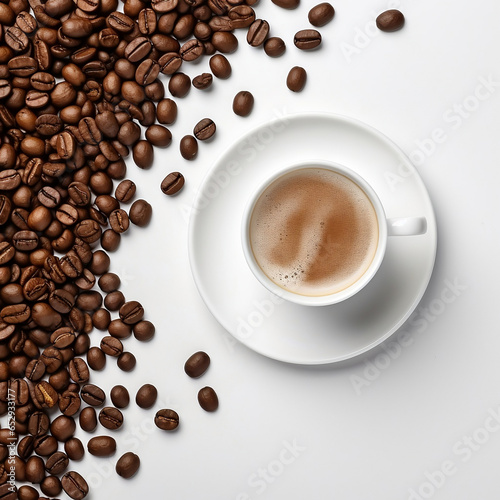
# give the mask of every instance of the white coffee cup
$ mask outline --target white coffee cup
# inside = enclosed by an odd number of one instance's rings
[[[384,258],[386,250],[388,237],[397,236],[413,236],[424,234],[427,229],[427,223],[425,217],[413,216],[387,219],[382,203],[374,190],[367,181],[354,171],[342,165],[321,160],[311,160],[282,169],[259,185],[250,198],[244,211],[241,228],[242,247],[247,262],[251,270],[260,283],[270,291],[284,299],[301,305],[318,306],[331,305],[352,297],[366,286],[376,274]],[[372,261],[362,276],[348,287],[334,293],[319,296],[303,295],[288,290],[278,285],[267,276],[259,265],[253,253],[250,238],[250,225],[254,209],[257,202],[274,181],[291,172],[303,169],[316,167],[330,170],[343,175],[355,183],[366,195],[373,205],[378,225],[378,244]]]

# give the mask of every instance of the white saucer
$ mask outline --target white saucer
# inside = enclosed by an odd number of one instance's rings
[[[326,114],[301,114],[288,116],[261,126],[236,142],[222,155],[203,181],[195,199],[189,227],[189,256],[194,279],[201,295],[212,314],[234,337],[253,350],[271,358],[296,364],[320,364],[337,362],[354,357],[380,344],[399,328],[414,310],[423,295],[431,276],[435,260],[437,237],[433,208],[423,182],[409,160],[395,144],[378,131],[358,121],[341,116]],[[423,216],[427,217],[428,229],[426,235],[389,238],[385,259],[375,278],[357,295],[336,305],[321,307],[307,307],[286,302],[267,291],[256,279],[247,266],[241,246],[240,234],[242,214],[247,200],[260,182],[284,166],[314,159],[328,160],[342,164],[356,171],[370,183],[379,195],[388,217]]]

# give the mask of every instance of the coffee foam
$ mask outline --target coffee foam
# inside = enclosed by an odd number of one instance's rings
[[[287,174],[273,182],[256,203],[250,223],[250,241],[256,261],[267,276],[279,286],[294,293],[311,296],[323,296],[341,291],[357,281],[369,267],[375,254],[378,243],[378,223],[374,208],[368,197],[358,185],[343,175],[323,168],[304,168]]]

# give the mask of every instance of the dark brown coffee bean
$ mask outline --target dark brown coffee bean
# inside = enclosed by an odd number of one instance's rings
[[[184,61],[193,61],[197,59],[203,55],[205,50],[204,46],[202,42],[195,38],[190,40],[183,45],[180,49],[179,53],[181,57]]]
[[[390,9],[380,14],[376,19],[376,24],[378,28],[382,31],[387,32],[391,32],[396,31],[400,29],[404,26],[405,20],[403,13],[398,10],[394,9]]]
[[[87,445],[87,449],[92,455],[100,457],[108,457],[114,454],[116,450],[116,443],[115,439],[109,436],[97,436],[90,439]]]
[[[208,368],[210,363],[210,357],[206,353],[202,351],[198,351],[190,356],[186,362],[185,361],[184,369],[187,375],[193,378],[197,378],[204,374]]]
[[[14,399],[15,404],[18,406],[23,406],[27,404],[29,400],[29,390],[28,385],[26,381],[22,379],[15,379],[10,382],[9,393]]]
[[[135,454],[131,452],[126,452],[128,453],[123,454],[117,462],[115,467],[117,474],[126,479],[128,479],[134,476],[138,470],[140,466],[140,461],[139,457]]]
[[[160,67],[160,71],[164,74],[171,75],[180,69],[183,60],[179,54],[175,52],[169,52],[162,55],[158,61]]]
[[[37,456],[32,456],[26,461],[25,470],[25,480],[30,482],[34,484],[39,484],[43,479],[45,475],[45,471],[43,459]]]
[[[144,86],[148,85],[154,82],[158,76],[160,71],[160,65],[156,62],[149,58],[142,61],[138,67],[135,73],[135,79],[138,84]]]
[[[191,87],[191,81],[188,75],[181,73],[175,73],[170,79],[168,86],[170,92],[174,97],[178,97],[180,98],[185,97],[188,93]]]
[[[32,231],[19,231],[14,234],[12,238],[12,242],[15,248],[20,251],[28,252],[32,251],[37,248],[39,241],[38,235]],[[45,194],[50,197],[50,194],[54,194],[56,198],[60,195],[58,193],[55,189],[48,187],[43,187],[39,192],[39,199]],[[40,193],[44,192],[41,196],[40,194]]]
[[[85,361],[81,358],[74,358],[69,362],[68,369],[71,379],[77,383],[81,384],[86,383],[89,379],[89,370],[87,365]]]
[[[0,190],[5,191],[16,189],[20,185],[21,181],[21,177],[18,171],[13,169],[7,169],[0,172]]]
[[[42,493],[51,497],[54,497],[60,494],[62,490],[62,485],[60,479],[55,476],[48,476],[43,479],[40,486]]]
[[[89,489],[87,484],[84,478],[78,473],[74,471],[70,471],[63,476],[61,482],[63,488],[67,495],[71,498],[76,500],[80,500],[87,496]]]
[[[331,21],[334,17],[335,11],[333,7],[330,3],[325,2],[319,4],[314,7],[309,11],[308,16],[309,21],[312,25],[316,27],[320,27],[325,25]]]
[[[68,37],[75,38],[82,38],[86,37],[92,33],[92,25],[90,21],[86,19],[79,17],[68,19],[62,23],[62,33]]]
[[[121,209],[117,209],[112,212],[109,217],[109,222],[111,227],[115,232],[120,233],[127,231],[129,224],[129,219],[127,213]]]
[[[95,347],[91,347],[87,353],[87,362],[91,369],[98,371],[104,369],[106,362],[106,357],[102,350],[98,347],[93,346]]]
[[[97,0],[77,0],[77,5],[79,9],[87,13],[91,13],[97,11],[101,5],[101,2]]]
[[[79,415],[79,420],[80,426],[84,431],[89,432],[93,432],[97,426],[97,417],[95,409],[90,406],[83,409],[82,410]]]
[[[126,145],[131,146],[137,142],[140,138],[141,132],[140,126],[135,123],[131,121],[127,121],[120,127],[117,138],[121,143]]]
[[[70,346],[75,342],[76,336],[74,330],[70,327],[61,327],[53,332],[50,337],[50,340],[55,348],[60,349],[64,349]],[[58,290],[61,291],[66,291],[64,290]]]
[[[99,416],[99,421],[103,427],[111,430],[115,430],[121,427],[123,423],[123,416],[121,412],[117,408],[113,407],[105,407],[100,411]]]
[[[91,219],[86,219],[81,222],[76,226],[75,231],[76,236],[85,242],[90,244],[96,242],[100,237],[102,233],[102,229],[97,222]]]
[[[120,319],[126,324],[134,324],[139,322],[143,318],[144,314],[144,310],[142,306],[139,302],[135,301],[129,301],[122,305],[119,311]]]
[[[172,134],[167,128],[160,125],[155,124],[148,127],[145,134],[146,138],[149,142],[155,146],[160,147],[166,147],[170,145],[172,140]]]
[[[49,474],[58,475],[65,471],[69,464],[68,456],[65,453],[57,451],[48,458],[45,464],[45,469]]]
[[[158,103],[157,110],[157,115],[159,123],[164,124],[170,124],[174,123],[177,117],[177,106],[175,102],[171,99],[167,98],[162,100]]]
[[[233,109],[234,113],[238,115],[243,117],[248,116],[251,112],[253,108],[254,104],[254,97],[250,92],[246,91],[241,91],[236,94],[233,100]]]
[[[191,135],[186,135],[181,139],[180,144],[180,151],[183,158],[187,160],[193,160],[197,156],[198,150],[198,144],[195,138]]]
[[[81,134],[83,139],[87,144],[91,144],[98,145],[102,138],[101,132],[97,126],[95,120],[91,117],[86,117],[79,121],[78,128]]]
[[[198,393],[198,401],[200,405],[205,411],[210,412],[216,411],[219,405],[218,397],[216,393],[212,388],[207,386],[201,389]]]
[[[217,55],[212,56],[209,62],[210,68],[213,74],[218,78],[223,79],[227,79],[231,74],[231,66],[229,62],[226,57],[220,54],[215,54]]]
[[[49,456],[56,452],[58,447],[57,439],[53,436],[47,434],[36,438],[34,442],[34,450],[38,455],[43,456]]]
[[[136,395],[136,404],[140,407],[144,409],[151,408],[155,404],[157,397],[158,393],[156,387],[151,384],[145,384],[139,389]]]
[[[318,31],[310,29],[305,29],[307,30],[302,30],[296,33],[294,37],[294,43],[296,47],[302,50],[311,50],[317,48],[321,43],[322,39],[321,35]]]
[[[31,435],[35,436],[39,436],[47,433],[50,427],[50,422],[49,418],[45,412],[41,411],[35,411],[30,417],[28,424],[28,430]]]
[[[136,62],[140,61],[146,57],[151,51],[152,47],[152,42],[146,37],[137,37],[128,44],[125,49],[124,56],[131,62]]]
[[[214,33],[212,37],[211,42],[218,51],[222,53],[232,53],[237,50],[238,45],[238,41],[234,34],[230,32],[224,32],[220,31]]]
[[[136,186],[134,182],[127,179],[120,182],[116,188],[115,192],[115,196],[117,200],[121,203],[128,203],[134,197],[136,190]],[[146,139],[156,145],[148,136],[148,132],[146,130]]]
[[[12,49],[17,52],[22,52],[26,50],[28,46],[29,41],[27,36],[22,30],[15,26],[11,26],[6,29],[4,34],[5,42]]]
[[[133,202],[129,212],[130,221],[137,226],[144,227],[148,225],[151,219],[152,215],[152,208],[150,204],[144,200],[140,199]]]
[[[66,441],[64,445],[64,450],[68,457],[72,460],[81,460],[83,457],[85,452],[84,451],[83,445],[78,438],[73,437]]]
[[[59,400],[59,408],[63,414],[67,416],[71,416],[77,413],[81,405],[81,400],[79,396],[76,392],[70,391],[65,391],[60,395]]]
[[[29,77],[38,71],[39,66],[37,61],[33,58],[28,56],[16,56],[8,61],[7,65],[10,72],[12,75],[20,77]]]
[[[193,132],[195,136],[198,140],[204,141],[208,140],[212,138],[216,131],[216,124],[210,119],[206,118],[198,122],[194,128]]]
[[[133,370],[136,364],[136,359],[134,355],[132,353],[128,352],[123,352],[118,358],[117,364],[120,369],[127,372]]]
[[[235,29],[243,28],[251,26],[255,19],[255,14],[254,10],[250,7],[246,5],[238,5],[229,9],[228,16],[231,22],[232,27]]]
[[[104,391],[99,387],[93,384],[85,384],[81,389],[80,394],[81,398],[88,404],[92,406],[99,406],[104,404],[106,397]]]
[[[154,153],[152,145],[148,141],[140,140],[134,145],[133,150],[133,157],[134,161],[138,167],[143,169],[147,169],[151,167],[154,161]]]
[[[173,195],[177,193],[181,190],[185,183],[184,176],[179,172],[172,172],[165,177],[161,184],[161,189],[164,194],[169,195]]]
[[[90,192],[88,186],[81,182],[72,182],[68,187],[68,194],[72,201],[74,205],[78,207],[82,207],[88,205],[90,201],[91,197]]]
[[[60,415],[53,420],[50,427],[50,431],[52,435],[60,442],[64,442],[71,438],[74,434],[76,429],[76,425],[73,418],[62,415]]]
[[[112,336],[106,336],[101,339],[100,346],[101,350],[106,354],[110,356],[118,357],[123,351],[123,345],[121,341],[117,338]]]
[[[133,30],[135,25],[134,21],[129,17],[123,13],[117,11],[108,15],[106,21],[109,27],[113,28],[116,32],[127,33]]]
[[[260,46],[265,42],[268,36],[270,29],[269,24],[266,20],[258,19],[253,22],[249,28],[247,35],[247,41],[251,46],[256,47]]]
[[[289,89],[294,92],[298,92],[302,91],[306,83],[307,78],[307,74],[303,67],[295,66],[290,71],[288,74],[286,84]]]
[[[54,388],[46,381],[41,381],[35,386],[34,391],[34,395],[38,404],[39,404],[41,408],[50,408],[56,405],[58,401],[58,395]]]
[[[155,425],[159,428],[163,430],[170,431],[174,430],[178,427],[179,423],[179,417],[177,413],[173,410],[169,409],[161,409],[156,413],[154,421],[155,421]]]
[[[198,89],[203,90],[209,88],[212,84],[213,78],[211,74],[209,73],[203,73],[203,74],[196,76],[192,81],[193,86]]]
[[[285,9],[294,9],[299,5],[300,1],[301,0],[272,0],[273,3],[278,6]]]
[[[41,379],[45,373],[46,369],[45,365],[42,360],[38,359],[32,359],[28,364],[26,368],[25,375],[26,378],[34,382],[35,382]]]
[[[130,401],[129,391],[124,386],[120,385],[116,385],[111,389],[110,396],[113,403],[117,408],[124,408],[128,406]]]

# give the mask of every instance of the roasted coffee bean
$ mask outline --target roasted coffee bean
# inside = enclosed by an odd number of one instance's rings
[[[184,176],[179,172],[172,172],[166,176],[163,180],[161,184],[161,189],[164,194],[169,195],[173,195],[177,193],[181,190],[185,183]]]
[[[123,33],[127,33],[133,30],[135,25],[134,21],[129,17],[123,13],[117,11],[108,15],[106,21],[108,25],[116,31]]]
[[[102,350],[98,347],[93,346],[95,347],[91,347],[87,353],[87,362],[90,367],[94,370],[101,370],[105,367],[106,361],[106,357]]]
[[[70,361],[68,365],[68,369],[71,379],[75,382],[81,384],[87,382],[89,379],[89,372],[88,367],[85,361],[81,358],[75,358]]]
[[[29,40],[26,34],[22,30],[15,26],[11,26],[6,29],[4,35],[5,43],[16,52],[21,52],[25,51],[28,47]]]
[[[90,439],[87,445],[87,449],[92,455],[102,457],[108,457],[114,454],[116,450],[116,443],[115,439],[109,436],[97,436]]]
[[[202,73],[202,74],[195,77],[192,81],[193,86],[198,89],[203,90],[209,88],[212,84],[213,78],[211,74],[209,73]]]
[[[33,444],[35,453],[41,456],[48,456],[53,454],[57,450],[58,446],[57,440],[54,436],[46,434],[35,439]]]
[[[198,351],[190,356],[186,362],[185,361],[184,369],[187,375],[193,378],[197,378],[204,374],[208,368],[210,363],[210,357],[206,353],[202,351]]]
[[[224,32],[220,31],[214,33],[212,37],[211,42],[218,51],[222,53],[232,53],[237,50],[238,45],[238,41],[234,34],[230,32]]]
[[[136,364],[136,359],[134,355],[132,353],[128,352],[123,352],[118,358],[117,364],[120,369],[127,372],[133,370]]]
[[[294,37],[294,43],[296,47],[302,50],[311,50],[317,48],[321,43],[322,39],[321,35],[318,31],[310,29],[305,29],[307,30],[302,30],[296,33]]]
[[[74,419],[70,417],[64,415],[60,415],[53,420],[50,427],[50,431],[52,435],[60,442],[64,442],[71,438],[74,434],[76,429],[76,425]]]
[[[61,327],[53,332],[50,337],[50,341],[52,342],[53,346],[58,349],[62,349],[66,348],[70,346],[75,342],[76,336],[74,330],[70,327]],[[58,290],[62,292],[66,290]]]
[[[208,412],[212,412],[217,410],[219,404],[218,397],[216,393],[212,388],[207,386],[201,389],[198,393],[198,401],[200,405],[204,410]]]
[[[106,330],[108,327],[111,320],[110,314],[105,308],[101,308],[93,313],[92,318],[92,322],[95,328],[102,330]]]
[[[404,26],[405,20],[403,13],[398,10],[394,9],[390,9],[381,13],[376,19],[376,24],[378,28],[382,31],[387,32],[391,32],[396,31],[400,29]]]
[[[137,68],[135,75],[135,79],[138,84],[144,86],[148,85],[154,82],[158,76],[160,72],[160,67],[159,63],[150,59],[145,59]]]
[[[88,404],[92,406],[99,406],[104,404],[106,397],[104,391],[99,387],[93,384],[85,384],[81,389],[80,394],[81,398]]]
[[[129,213],[130,221],[137,226],[144,227],[148,225],[151,219],[152,215],[152,207],[147,201],[140,199],[133,202]]]
[[[301,0],[272,0],[272,2],[276,5],[285,9],[294,9],[299,5],[300,1]]]
[[[234,113],[238,115],[243,117],[248,116],[251,112],[253,108],[254,104],[254,97],[250,92],[246,91],[241,91],[236,94],[233,100],[233,109]]]
[[[30,416],[28,424],[28,430],[31,435],[35,436],[39,436],[47,433],[50,427],[50,422],[49,418],[45,412],[41,411],[36,411]]]
[[[227,79],[231,74],[232,69],[230,64],[226,57],[220,54],[215,54],[217,55],[212,56],[209,62],[210,68],[212,72],[217,78],[222,79]]]
[[[194,128],[193,132],[195,136],[198,140],[204,141],[208,140],[212,138],[216,131],[216,124],[210,119],[206,118],[198,122]]]
[[[117,338],[112,336],[106,336],[101,339],[100,346],[101,350],[106,354],[110,356],[117,357],[123,352],[123,345],[121,341]]]
[[[312,25],[316,27],[320,27],[325,25],[331,21],[334,17],[335,11],[333,7],[330,3],[325,2],[319,4],[314,7],[309,11],[308,16],[309,21]]]
[[[151,384],[145,384],[137,391],[136,398],[136,404],[140,407],[144,409],[151,408],[155,404],[157,397],[158,393],[156,387]]]
[[[120,319],[126,324],[134,324],[139,322],[143,318],[144,314],[144,310],[142,306],[139,302],[135,301],[129,301],[122,305],[119,311]]]
[[[38,404],[40,408],[50,408],[56,405],[58,401],[58,395],[54,388],[46,381],[41,381],[35,386],[34,391],[34,395]]]
[[[121,291],[116,290],[111,292],[105,297],[104,302],[105,307],[111,311],[115,311],[119,310],[121,306],[125,303],[125,297]]]
[[[64,450],[68,457],[72,460],[80,460],[84,455],[84,450],[83,445],[78,438],[73,437],[66,441],[64,445]]]
[[[20,500],[39,500],[39,494],[37,490],[31,486],[23,485],[17,491],[17,498]],[[10,494],[12,499],[16,499],[15,493],[11,492],[8,495],[0,497],[6,500],[8,500]]]
[[[90,406],[81,410],[79,416],[79,420],[80,426],[84,431],[89,432],[93,432],[97,426],[97,417],[95,409]]]
[[[139,140],[133,147],[133,157],[134,161],[138,167],[143,169],[147,169],[151,167],[154,161],[154,153],[152,145],[148,141],[144,140]]]
[[[80,120],[78,127],[83,139],[87,144],[91,144],[98,145],[102,139],[102,135],[95,121],[92,117],[85,117]]]
[[[41,359],[32,359],[27,365],[25,373],[25,377],[33,382],[39,381],[45,373],[46,369],[45,365]]]
[[[28,385],[26,381],[22,379],[15,379],[10,382],[9,393],[14,399],[15,404],[18,406],[22,406],[27,404],[29,400],[29,390]]]
[[[166,147],[170,145],[172,140],[172,134],[167,128],[160,125],[155,124],[148,127],[145,134],[146,138],[149,142],[155,146],[160,147]]]
[[[157,118],[160,124],[170,124],[174,123],[177,117],[177,106],[175,102],[171,99],[167,98],[162,100],[158,103],[157,110]]]
[[[61,481],[57,477],[53,476],[48,476],[43,479],[40,486],[41,491],[46,495],[53,497],[57,496],[61,493],[62,489]]]
[[[183,158],[187,160],[193,160],[197,156],[198,150],[198,144],[195,138],[191,135],[186,135],[181,139],[180,144],[180,151]]]
[[[25,436],[24,438],[20,440],[17,446],[17,452],[20,457],[25,460],[26,459],[33,453],[34,447],[34,440],[33,436]]]
[[[43,459],[38,456],[32,456],[26,461],[25,470],[25,480],[34,484],[38,484],[42,481],[45,476],[45,472],[44,463]]]
[[[128,406],[130,401],[129,391],[122,385],[116,385],[111,389],[110,396],[113,403],[117,408],[124,408]]]
[[[105,407],[100,411],[99,416],[99,421],[103,427],[111,430],[115,430],[121,427],[123,423],[123,416],[121,412],[117,408],[113,407]]]
[[[134,476],[138,470],[140,466],[140,461],[139,456],[131,452],[126,452],[128,453],[123,454],[117,462],[115,467],[117,474],[126,479],[128,479]]]
[[[115,196],[117,200],[121,203],[128,203],[134,197],[136,189],[136,184],[132,181],[127,179],[120,182],[116,188],[115,192]],[[148,133],[146,130],[146,138],[155,145],[154,143],[148,135]]]
[[[138,37],[133,40],[125,47],[124,56],[131,62],[137,62],[143,60],[150,52],[152,48],[152,42],[146,37]]]
[[[111,227],[114,231],[118,233],[122,233],[126,231],[129,227],[129,219],[127,214],[124,210],[120,209],[115,209],[109,216],[109,223]]]
[[[158,63],[160,67],[160,71],[164,74],[169,75],[173,74],[180,69],[183,59],[178,53],[174,52],[169,52],[164,54],[159,58]]]
[[[257,47],[263,44],[266,40],[269,34],[270,29],[269,24],[266,20],[258,19],[253,22],[249,28],[247,35],[247,40],[248,44],[254,47]]]
[[[74,471],[70,471],[63,476],[61,480],[61,483],[64,490],[69,497],[76,500],[80,500],[87,496],[89,490],[88,485],[83,477],[78,473]]]
[[[303,67],[295,66],[289,71],[286,82],[287,86],[290,90],[294,92],[298,92],[302,91],[306,83],[307,78],[307,74]]]
[[[168,86],[170,92],[172,96],[181,98],[187,95],[191,87],[191,81],[188,75],[181,73],[176,73],[171,76]]]
[[[156,426],[163,430],[170,431],[174,430],[178,427],[179,423],[179,417],[177,413],[173,410],[169,409],[161,409],[156,413],[154,421]]]
[[[58,475],[65,471],[69,464],[68,456],[64,452],[57,451],[48,458],[45,464],[45,469],[49,474]]]
[[[27,252],[33,251],[37,248],[39,241],[38,235],[32,231],[19,231],[14,234],[12,238],[12,242],[16,250]],[[38,195],[42,197],[46,196],[50,198],[50,192],[53,188],[46,187],[44,193],[41,195],[42,190],[39,191]],[[57,199],[58,193],[56,196],[54,192],[54,199]],[[50,203],[46,200],[43,200],[48,203]],[[53,190],[54,191],[57,193],[57,191]]]
[[[67,416],[71,416],[77,413],[79,409],[81,404],[81,400],[79,396],[76,392],[70,391],[64,391],[59,398],[59,408],[63,414]]]
[[[204,45],[200,40],[196,39],[191,39],[183,45],[180,49],[179,54],[184,61],[193,61],[197,59],[203,55],[205,51]]]

